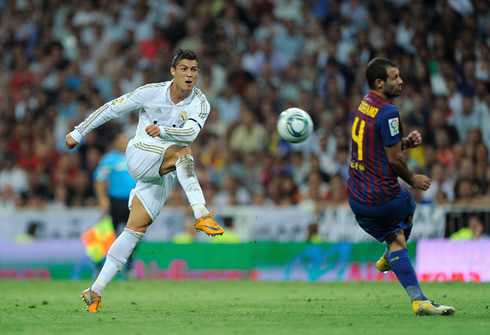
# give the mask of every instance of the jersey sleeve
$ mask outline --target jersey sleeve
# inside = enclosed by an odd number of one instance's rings
[[[196,122],[199,126],[202,129],[208,117],[210,110],[210,105],[203,93],[199,90],[198,91],[197,89],[196,94],[198,98],[197,102],[194,105],[188,118],[188,120]]]
[[[162,126],[160,128],[161,133],[160,138],[171,141],[186,144],[192,143],[196,138],[203,127],[208,117],[210,109],[210,105],[204,96],[200,91],[195,91],[198,98],[197,102],[192,104],[188,119],[184,124],[182,128],[177,128]]]
[[[400,117],[397,109],[392,105],[385,107],[378,115],[376,119],[377,127],[381,140],[382,146],[391,146],[401,141],[402,137],[402,130],[400,121]]]
[[[159,126],[161,134],[159,137],[165,140],[185,144],[190,144],[195,140],[201,129],[199,125],[191,120],[187,120],[184,124],[182,128],[176,128],[164,126]]]
[[[124,95],[105,104],[89,115],[83,122],[76,126],[70,134],[77,142],[80,142],[82,138],[92,130],[102,125],[108,121],[124,114],[142,107],[145,100],[145,89],[142,86],[134,91]]]

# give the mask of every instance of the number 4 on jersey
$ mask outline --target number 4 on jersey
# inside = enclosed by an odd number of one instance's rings
[[[352,139],[356,142],[358,150],[358,155],[357,160],[362,162],[363,158],[363,139],[364,135],[365,125],[366,122],[363,120],[361,120],[359,128],[356,135],[356,131],[359,121],[359,117],[355,117],[355,119],[352,128]]]

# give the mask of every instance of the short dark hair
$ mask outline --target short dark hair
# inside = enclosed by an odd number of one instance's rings
[[[386,81],[388,75],[387,72],[387,67],[392,67],[397,68],[397,64],[389,59],[381,58],[374,58],[368,63],[366,71],[366,78],[370,89],[375,89],[375,79],[381,79]]]
[[[172,67],[176,69],[177,64],[183,59],[194,60],[196,60],[199,68],[199,60],[195,52],[191,50],[187,50],[178,48],[174,57],[172,61]]]

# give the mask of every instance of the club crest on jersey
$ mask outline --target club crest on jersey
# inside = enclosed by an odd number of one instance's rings
[[[394,136],[399,134],[399,119],[397,118],[393,118],[388,120],[391,136]]]
[[[179,119],[179,120],[184,121],[188,120],[187,119],[187,113],[188,112],[184,111],[180,114]]]
[[[112,105],[118,104],[124,101],[125,98],[123,97],[119,97],[121,98],[115,99],[112,103]]]

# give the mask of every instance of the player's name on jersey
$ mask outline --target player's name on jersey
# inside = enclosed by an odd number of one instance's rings
[[[378,108],[371,106],[364,101],[362,101],[358,109],[361,112],[369,116],[374,118],[379,110]]]

